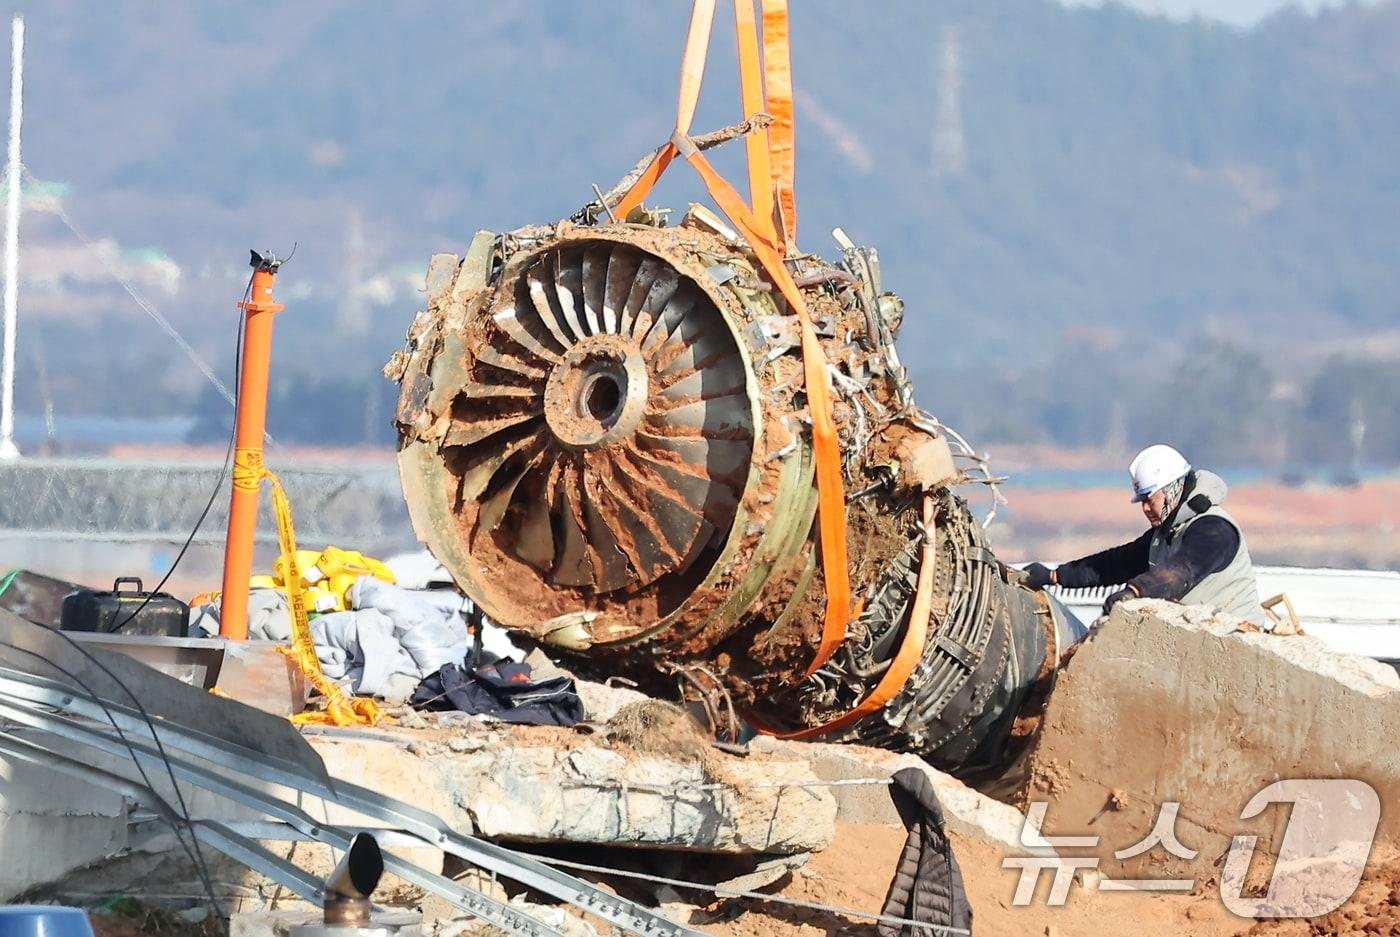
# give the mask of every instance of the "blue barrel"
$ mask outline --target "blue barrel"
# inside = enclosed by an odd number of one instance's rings
[[[92,928],[86,912],[79,908],[39,905],[0,906],[0,937],[94,937]]]

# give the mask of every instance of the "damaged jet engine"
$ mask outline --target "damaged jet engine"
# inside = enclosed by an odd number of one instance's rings
[[[821,639],[825,592],[816,522],[818,502],[798,324],[742,239],[705,208],[696,205],[673,227],[652,213],[635,211],[628,222],[558,224],[476,236],[465,259],[440,254],[430,271],[428,304],[385,373],[402,384],[398,416],[402,482],[417,534],[492,620],[575,656],[585,673],[625,675],[656,691],[679,679],[718,689],[767,732],[816,734],[920,753],[938,766],[965,774],[999,774],[1015,756],[1012,724],[1035,704],[1072,634],[1064,611],[1015,583],[1015,574],[994,558],[955,485],[964,482],[943,429],[918,409],[894,348],[903,302],[882,289],[876,252],[846,243],[836,266],[808,254],[789,261],[827,357],[845,482],[849,577],[856,606],[840,651],[804,678]],[[892,669],[902,670],[877,707],[858,708]]]

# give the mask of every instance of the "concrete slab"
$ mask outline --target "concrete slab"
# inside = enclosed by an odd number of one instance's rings
[[[10,900],[39,882],[62,880],[76,870],[120,852],[126,845],[128,805],[120,794],[98,790],[85,783],[0,755],[0,855],[6,859],[0,866],[0,901]]]
[[[825,848],[835,836],[836,801],[825,789],[774,786],[774,782],[817,780],[805,759],[778,755],[744,759],[702,749],[699,756],[657,754],[569,730],[469,723],[448,728],[344,730],[307,735],[332,776],[390,794],[440,816],[458,829],[503,841],[560,841],[715,852],[797,854]],[[129,825],[129,809],[122,797],[48,771],[0,762],[0,850],[16,859],[0,871],[0,895],[6,898],[35,887],[95,893],[137,889],[196,894],[200,888],[194,870],[163,826]],[[282,890],[206,849],[220,894],[246,897],[241,909],[251,909]],[[257,824],[260,815],[217,794],[180,783],[192,817]],[[327,874],[338,857],[317,843],[268,841],[263,845],[315,874]],[[378,826],[378,822],[316,799],[302,798],[302,807],[326,822],[356,828]],[[135,777],[131,762],[57,741],[54,747],[82,757],[101,769]],[[438,849],[392,844],[384,848],[433,871],[442,871],[445,857]],[[157,771],[151,781],[166,800],[174,802],[168,781]],[[393,890],[405,884],[388,875],[383,887]],[[54,844],[56,848],[33,850],[34,842]]]
[[[825,848],[833,839],[837,805],[829,791],[811,788],[775,788],[774,781],[808,782],[816,779],[805,759],[795,755],[747,759],[707,752],[701,759],[642,752],[593,736],[553,728],[496,726],[443,730],[381,730],[364,739],[351,732],[310,738],[333,776],[393,794],[441,815],[458,826],[501,841],[561,841],[615,845],[620,844],[719,852],[791,854]]]
[[[1257,834],[1259,852],[1276,854],[1288,821],[1288,805],[1270,808],[1249,822],[1239,818],[1253,795],[1280,779],[1317,778],[1361,779],[1376,790],[1382,810],[1379,840],[1400,842],[1400,751],[1400,682],[1392,668],[1364,658],[1338,654],[1308,636],[1279,636],[1242,630],[1243,621],[1165,602],[1120,602],[1113,614],[1074,654],[1052,694],[1039,741],[1032,755],[1027,800],[1047,802],[1045,833],[1097,836],[1101,868],[1110,875],[1129,877],[1217,876],[1235,834]],[[1175,856],[1160,846],[1120,860],[1113,853],[1136,845],[1152,832],[1163,802],[1180,803],[1175,833],[1191,857]],[[1335,827],[1347,819],[1334,811],[1328,821]]]
[[[1054,848],[1030,836],[1031,845],[1021,842],[1025,817],[1016,807],[993,799],[934,768],[915,755],[846,744],[792,742],[760,737],[749,744],[755,751],[786,757],[805,758],[816,776],[824,781],[888,777],[908,767],[920,770],[931,781],[944,812],[947,830],[995,845],[1006,855],[1055,856]],[[837,805],[837,822],[902,825],[886,785],[839,785],[828,788]]]

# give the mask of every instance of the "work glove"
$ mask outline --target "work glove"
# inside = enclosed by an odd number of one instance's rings
[[[1024,568],[1025,582],[1028,587],[1035,590],[1042,590],[1052,582],[1053,570],[1040,563],[1033,563]]]
[[[1103,606],[1103,614],[1107,615],[1116,604],[1122,601],[1130,599],[1135,599],[1140,597],[1136,591],[1130,587],[1126,587],[1109,595],[1106,599]]]

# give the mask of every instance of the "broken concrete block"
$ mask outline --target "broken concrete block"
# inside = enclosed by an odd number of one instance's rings
[[[1383,806],[1400,802],[1400,681],[1393,670],[1372,660],[1332,652],[1314,638],[1241,631],[1242,621],[1165,601],[1126,601],[1081,645],[1058,678],[1031,761],[1026,800],[1046,802],[1045,834],[1096,836],[1102,871],[1117,878],[1208,878],[1217,874],[1236,834],[1258,835],[1256,851],[1275,856],[1289,823],[1289,805],[1282,803],[1247,821],[1240,818],[1250,799],[1276,781],[1294,779],[1356,779],[1371,785]],[[1119,859],[1113,855],[1147,839],[1167,802],[1180,804],[1174,831],[1188,858],[1159,846]],[[1387,810],[1381,815],[1378,842],[1400,842],[1400,814]],[[1330,823],[1338,825],[1346,818],[1333,814]]]
[[[762,737],[749,744],[756,750],[791,757],[805,757],[818,778],[827,781],[866,778],[887,778],[901,770],[912,767],[924,773],[933,785],[944,813],[946,827],[949,831],[994,844],[1008,855],[1055,856],[1054,849],[1032,837],[1032,846],[1024,845],[1021,840],[1025,817],[1017,808],[984,795],[953,777],[932,767],[915,755],[853,745],[791,742]],[[886,784],[840,785],[827,788],[837,803],[837,822],[903,825]]]
[[[477,735],[457,736],[448,740],[448,749],[455,753],[466,753],[480,750],[489,744],[487,739]]]
[[[121,795],[0,754],[0,854],[6,858],[0,865],[0,901],[8,900],[39,883],[62,880],[72,872],[123,850],[127,842],[128,806]]]
[[[790,856],[783,856],[759,862],[751,872],[718,883],[715,894],[722,896],[726,892],[754,892],[766,888],[786,879],[795,871],[804,868],[810,857],[809,852]]]
[[[774,787],[772,782],[816,780],[806,760],[798,756],[740,759],[706,751],[703,758],[643,751],[557,730],[503,726],[481,745],[455,751],[445,733],[378,731],[358,737],[353,731],[308,738],[333,776],[394,795],[437,814],[461,830],[504,841],[562,841],[605,844],[621,843],[718,852],[791,854],[823,849],[834,837],[836,804],[830,793],[822,788]],[[406,750],[409,743],[419,748],[419,756]],[[401,734],[403,745],[386,739]]]

